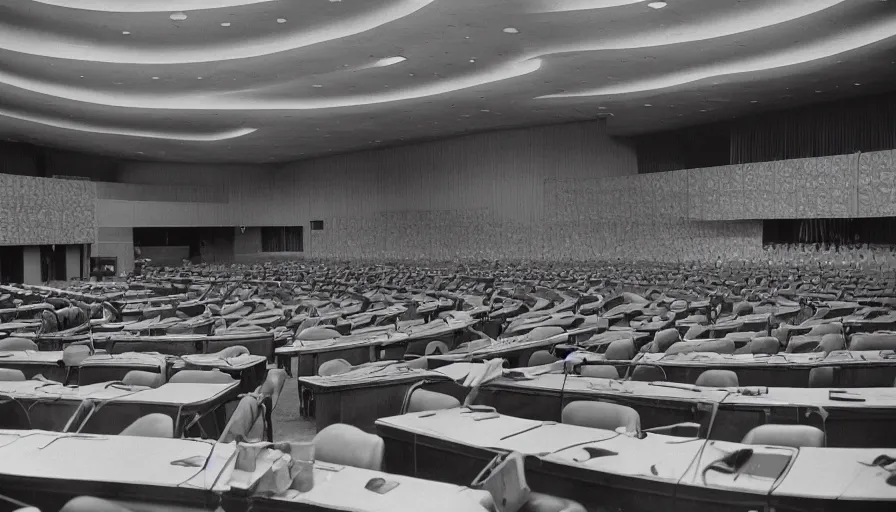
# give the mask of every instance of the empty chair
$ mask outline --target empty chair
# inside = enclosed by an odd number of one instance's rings
[[[89,346],[85,345],[78,345],[70,344],[63,349],[62,361],[65,367],[79,366],[90,354],[91,350]]]
[[[406,412],[409,413],[450,409],[456,408],[461,406],[461,402],[451,395],[419,389],[413,389],[409,398]]]
[[[162,374],[136,370],[131,370],[126,374],[122,380],[123,383],[129,386],[143,386],[152,388],[156,388],[162,385]]]
[[[241,398],[227,424],[226,424],[218,441],[223,443],[238,442],[254,442],[262,440],[264,434],[263,430],[262,407],[258,398],[252,394],[247,394]]]
[[[0,381],[15,382],[22,381],[26,380],[24,373],[20,370],[12,369],[8,369],[2,368],[0,371]]]
[[[626,406],[611,403],[591,401],[573,401],[564,407],[561,413],[561,421],[565,424],[615,431],[617,428],[624,427],[627,432],[640,432],[640,415],[633,409]]]
[[[811,447],[825,447],[825,433],[816,427],[805,425],[790,425],[766,424],[754,428],[748,432],[742,441],[743,444],[777,446],[796,448]]]
[[[738,375],[734,372],[729,370],[707,370],[700,374],[696,380],[694,385],[709,387],[739,387]]]
[[[582,366],[580,372],[583,377],[589,377],[611,379],[619,379],[619,375],[618,371],[614,366],[608,365],[585,365],[587,366]]]
[[[174,423],[171,417],[167,415],[159,413],[153,413],[144,416],[138,419],[122,431],[119,435],[124,436],[170,438],[174,438]]]
[[[15,337],[11,337],[0,340],[0,351],[23,351],[30,350],[34,351],[38,350],[37,344],[33,341],[29,339]]]
[[[527,501],[518,512],[587,512],[586,508],[580,504],[574,501],[559,497],[545,494],[532,492]]]
[[[821,336],[811,335],[800,335],[791,337],[786,347],[785,352],[788,353],[807,353],[816,351],[820,345],[821,340]]]
[[[662,368],[650,365],[639,364],[633,369],[630,380],[644,382],[661,382],[666,380],[666,376]]]
[[[610,343],[604,355],[607,360],[630,361],[635,356],[636,350],[634,346],[634,342],[630,339],[617,339]]]
[[[824,334],[816,350],[818,352],[822,352],[826,354],[834,351],[843,350],[846,348],[846,344],[844,336],[841,334]]]
[[[424,353],[425,356],[436,355],[442,355],[447,354],[450,350],[448,346],[443,342],[437,340],[429,343],[426,347]]]
[[[325,377],[343,374],[349,371],[352,366],[349,362],[343,359],[335,359],[333,360],[327,361],[320,365],[318,369],[318,376]]]
[[[168,383],[193,383],[216,384],[229,384],[236,381],[228,374],[216,369],[211,370],[183,370],[176,373],[169,379]]]
[[[673,328],[660,331],[655,334],[652,347],[649,352],[656,353],[663,353],[670,347],[677,342],[682,341],[679,332]]]
[[[250,351],[245,347],[241,345],[236,345],[220,350],[217,354],[221,359],[225,359],[239,357],[245,355],[249,355]]]
[[[131,510],[113,502],[97,498],[85,496],[81,496],[72,499],[63,506],[60,512],[131,512]]]
[[[526,366],[531,367],[544,365],[553,363],[560,360],[552,354],[546,350],[540,350],[534,352],[530,357]]]
[[[878,332],[876,333],[868,333],[856,334],[851,337],[849,349],[855,351],[869,351],[892,350],[896,350],[896,333],[888,332]]]
[[[821,336],[827,334],[842,334],[843,330],[843,325],[838,322],[833,322],[829,323],[820,324],[816,325],[811,328],[808,334]]]
[[[815,367],[810,370],[808,380],[808,388],[830,388],[834,386],[834,368],[826,366],[824,367]]]
[[[384,442],[382,438],[376,435],[366,433],[354,426],[343,424],[333,424],[320,431],[313,439],[315,459],[323,462],[354,467],[376,471],[381,471],[384,453]]]
[[[739,317],[748,315],[752,314],[754,310],[752,305],[747,302],[740,302],[733,305],[732,310],[735,315]]]
[[[772,355],[777,354],[780,349],[780,342],[778,338],[771,336],[755,337],[749,344],[749,351],[753,354],[763,354]]]

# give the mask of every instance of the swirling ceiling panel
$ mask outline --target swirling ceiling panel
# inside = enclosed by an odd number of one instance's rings
[[[808,101],[820,101],[886,89],[896,78],[896,61],[890,56],[896,44],[896,2],[873,0],[666,0],[349,0],[16,0],[0,7],[0,135],[131,157],[213,162],[272,162],[498,128],[609,117],[610,133],[626,135],[707,122]]]

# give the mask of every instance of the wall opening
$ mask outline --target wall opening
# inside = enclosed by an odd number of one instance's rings
[[[262,252],[270,253],[283,252],[304,252],[303,226],[291,226],[285,227],[282,226],[278,227],[261,227],[262,248]]]
[[[0,246],[0,284],[22,283],[24,280],[24,273],[23,248],[20,246]]]
[[[763,245],[786,244],[817,244],[837,246],[863,244],[896,246],[896,217],[878,217],[876,218],[839,218],[817,219],[779,219],[763,221]]]

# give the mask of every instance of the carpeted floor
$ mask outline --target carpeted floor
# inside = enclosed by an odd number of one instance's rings
[[[299,413],[299,401],[297,387],[297,379],[293,378],[288,378],[273,414],[273,432],[275,441],[310,441],[314,436],[316,432],[314,420],[303,419]]]

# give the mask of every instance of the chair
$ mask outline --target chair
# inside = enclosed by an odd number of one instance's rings
[[[666,376],[662,368],[650,365],[638,364],[633,370],[629,380],[643,382],[662,382],[666,381]]]
[[[2,368],[0,371],[0,381],[13,382],[18,382],[26,380],[24,373],[20,370]]]
[[[827,354],[834,351],[840,350],[844,350],[846,347],[845,337],[841,334],[824,334],[821,339],[816,351]]]
[[[119,435],[124,436],[167,438],[174,438],[174,422],[170,416],[159,413],[152,413],[139,418],[121,432]]]
[[[167,382],[174,384],[179,383],[223,384],[229,384],[235,381],[230,375],[217,369],[211,370],[182,370],[173,375]]]
[[[408,403],[406,413],[442,410],[456,408],[461,406],[461,402],[454,397],[446,394],[419,389],[415,389],[411,393]]]
[[[329,426],[320,431],[313,439],[315,459],[328,463],[348,466],[376,471],[381,471],[383,462],[384,450],[384,442],[382,438],[376,435],[366,433],[354,426],[338,423]]]
[[[675,343],[681,341],[680,333],[675,328],[670,328],[657,332],[654,337],[653,345],[649,352],[656,353],[662,353],[664,352]]]
[[[754,310],[752,305],[747,302],[739,302],[733,306],[732,311],[736,316],[740,317],[752,314]]]
[[[830,388],[834,386],[834,368],[828,366],[826,367],[815,367],[810,370],[808,380],[808,388]]]
[[[767,336],[754,338],[749,344],[749,351],[753,354],[762,354],[773,355],[778,353],[780,349],[780,342],[777,337]]]
[[[450,350],[448,346],[443,342],[437,340],[429,343],[426,347],[424,353],[425,356],[436,355],[442,355],[447,354]]]
[[[349,362],[343,359],[335,359],[333,360],[327,361],[320,365],[318,369],[318,376],[325,377],[343,374],[349,371],[352,366]]]
[[[636,350],[634,346],[634,342],[630,339],[618,339],[611,342],[604,354],[606,359],[612,361],[630,361],[635,356]]]
[[[37,344],[33,341],[28,339],[15,337],[11,337],[0,340],[0,351],[25,351],[30,350],[34,351],[38,350]]]
[[[563,498],[550,495],[532,492],[530,493],[528,501],[523,505],[519,512],[587,512],[587,509],[577,502]]]
[[[695,382],[695,386],[714,387],[724,388],[733,387],[739,387],[738,375],[734,372],[729,370],[707,370],[699,375]]]
[[[553,363],[560,360],[552,354],[546,350],[540,350],[532,353],[526,365],[528,367],[540,366]]]
[[[152,388],[157,388],[162,385],[162,374],[136,370],[130,370],[121,381],[128,386],[142,386]]]
[[[611,379],[620,379],[618,371],[614,366],[608,365],[586,365],[581,367],[580,373],[582,377],[587,377]]]
[[[789,425],[767,424],[756,427],[749,431],[743,439],[741,444],[778,446],[795,448],[812,447],[825,447],[825,433],[816,427],[805,425]]]
[[[65,367],[79,366],[86,358],[90,356],[91,348],[86,345],[78,345],[70,344],[63,349],[62,360]]]
[[[131,512],[131,510],[113,502],[97,498],[85,496],[81,496],[72,499],[64,505],[60,512]]]
[[[250,351],[244,346],[240,345],[236,345],[222,349],[216,354],[219,358],[224,359],[233,358],[245,355],[249,355]]]
[[[242,441],[251,442],[260,441],[264,433],[259,429],[264,427],[258,423],[262,415],[262,408],[261,403],[255,394],[247,394],[241,399],[223,430],[218,442],[227,443],[235,441]]]
[[[633,409],[626,406],[611,403],[591,401],[573,401],[564,407],[561,413],[561,423],[614,431],[620,427],[625,427],[628,432],[640,432],[640,415]]]

